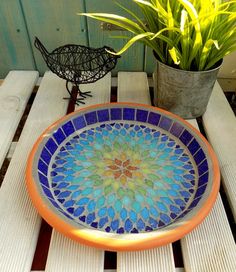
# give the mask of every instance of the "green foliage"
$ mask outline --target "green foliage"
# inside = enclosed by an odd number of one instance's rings
[[[139,6],[143,16],[141,19],[139,15],[118,3],[116,4],[127,13],[129,18],[113,14],[101,13],[85,13],[79,14],[105,22],[110,23],[130,32],[134,35],[117,54],[121,54],[127,50],[132,44],[138,41],[142,42],[154,50],[159,60],[168,65],[178,67],[184,70],[208,70],[214,67],[214,65],[226,55],[236,50],[236,0],[229,1],[219,0],[130,0]]]

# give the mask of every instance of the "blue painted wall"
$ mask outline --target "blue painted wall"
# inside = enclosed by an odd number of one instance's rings
[[[110,0],[14,0],[0,0],[0,78],[4,78],[10,70],[38,70],[41,75],[48,69],[45,64],[41,56],[33,44],[35,35],[39,37],[45,45],[49,51],[54,49],[59,46],[69,43],[73,43],[98,47],[108,45],[118,51],[124,44],[125,40],[115,39],[110,36],[124,35],[124,31],[102,31],[100,22],[76,15],[79,12],[110,12],[122,14],[119,8]],[[154,63],[152,53],[141,44],[135,44],[131,49],[124,53],[113,73],[120,71],[145,71],[151,74],[154,68]],[[127,6],[127,1],[124,0],[120,2]]]

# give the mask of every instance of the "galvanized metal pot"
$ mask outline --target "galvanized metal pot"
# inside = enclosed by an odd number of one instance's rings
[[[216,68],[206,71],[187,71],[174,68],[164,64],[157,60],[157,66],[156,73],[154,77],[154,104],[159,107],[181,116],[182,118],[189,119],[198,117],[202,115],[205,111],[217,77],[217,74],[221,66],[222,60]]]

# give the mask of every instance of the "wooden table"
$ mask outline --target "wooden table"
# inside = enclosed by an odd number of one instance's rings
[[[104,257],[110,255],[101,250],[85,246],[70,240],[53,229],[50,239],[50,246],[47,255],[47,243],[44,239],[43,231],[49,229],[44,223],[41,228],[41,219],[28,196],[25,183],[25,169],[28,154],[35,140],[46,127],[66,113],[69,101],[63,99],[67,94],[64,81],[50,72],[46,72],[39,84],[37,71],[11,71],[5,79],[0,88],[0,167],[6,168],[8,158],[10,162],[0,188],[0,272],[31,271],[33,259],[35,264],[41,260],[42,255],[46,255],[46,265],[38,268],[42,271],[70,271],[89,271],[93,272],[104,271]],[[203,125],[207,136],[219,158],[222,177],[222,183],[225,193],[223,200],[220,194],[209,216],[193,231],[177,243],[146,251],[117,253],[112,255],[117,263],[115,270],[105,270],[106,271],[122,271],[132,272],[161,271],[166,272],[173,271],[232,272],[236,271],[236,250],[232,230],[236,216],[236,119],[218,83],[216,84],[206,112],[202,118]],[[117,85],[117,101],[129,101],[150,104],[149,89],[147,75],[142,72],[136,73],[120,72],[117,79],[112,79],[110,74],[99,81],[89,85],[83,85],[83,90],[93,90],[94,97],[86,99],[86,105],[109,102],[111,97],[110,93],[112,85]],[[18,141],[13,141],[19,123],[29,100],[36,84],[40,85],[26,121]],[[178,268],[179,260],[183,258],[182,268]],[[196,120],[190,120],[191,124],[198,127]],[[40,248],[37,244],[43,244],[44,248]],[[230,220],[230,225],[227,216]]]

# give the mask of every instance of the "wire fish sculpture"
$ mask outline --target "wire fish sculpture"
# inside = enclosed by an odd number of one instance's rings
[[[100,48],[93,48],[85,46],[73,44],[68,44],[54,49],[50,54],[41,42],[36,36],[34,45],[41,53],[47,65],[50,70],[61,78],[66,79],[66,88],[71,98],[77,105],[81,104],[85,104],[84,99],[89,96],[92,96],[90,91],[82,92],[79,87],[80,84],[84,84],[91,83],[95,82],[103,77],[110,71],[116,67],[117,60],[121,56],[109,53],[108,51],[116,53],[113,49],[107,46],[104,46]],[[79,98],[75,99],[73,98],[71,90],[69,88],[69,82],[76,86],[79,94]]]

